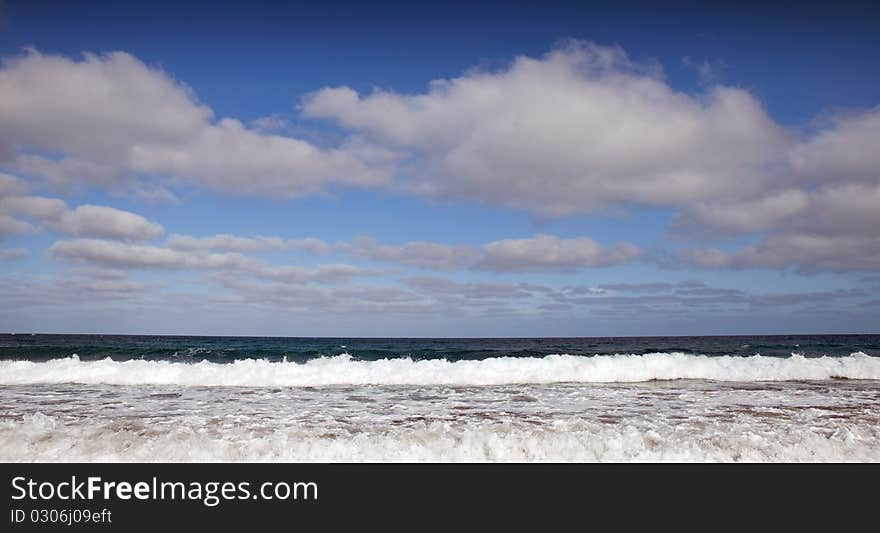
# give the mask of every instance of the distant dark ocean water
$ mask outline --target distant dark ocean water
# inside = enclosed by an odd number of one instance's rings
[[[513,339],[405,339],[203,337],[0,334],[0,460],[215,461],[880,461],[880,335],[857,335]]]
[[[805,335],[759,336],[556,338],[441,339],[419,338],[307,338],[156,336],[128,335],[62,335],[0,334],[0,360],[20,359],[34,361],[69,357],[74,354],[84,361],[108,358],[117,361],[137,359],[149,360],[230,362],[239,359],[258,359],[301,362],[320,357],[331,357],[346,353],[357,359],[369,361],[387,358],[474,360],[497,357],[541,357],[552,354],[565,354],[581,356],[627,354],[674,353],[714,356],[752,356],[789,357],[793,352],[809,357],[843,357],[859,351],[872,356],[880,356],[880,335]]]

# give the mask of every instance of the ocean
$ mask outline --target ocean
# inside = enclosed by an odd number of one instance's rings
[[[721,461],[771,462],[880,461],[880,335],[491,339],[290,338],[0,334],[0,461],[191,461],[378,462],[395,461],[540,462]]]

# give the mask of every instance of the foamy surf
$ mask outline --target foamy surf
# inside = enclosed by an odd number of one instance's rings
[[[37,414],[18,421],[0,421],[0,459],[5,461],[196,462],[236,461],[257,462],[574,462],[707,462],[767,462],[880,461],[877,427],[855,423],[825,431],[808,425],[793,424],[786,427],[758,423],[747,418],[708,424],[670,424],[668,420],[636,420],[615,426],[596,422],[563,421],[537,429],[507,424],[465,424],[458,426],[437,422],[418,423],[415,427],[329,434],[324,428],[266,427],[236,420],[213,426],[202,418],[178,419],[164,427],[153,422],[85,421],[72,422]]]
[[[503,357],[478,360],[449,361],[444,359],[416,360],[401,358],[366,361],[356,360],[348,354],[314,359],[301,363],[245,359],[227,363],[129,360],[120,362],[109,359],[82,362],[77,356],[43,362],[21,361],[0,361],[0,385],[13,385],[78,383],[83,384],[259,387],[311,387],[345,385],[414,385],[479,386],[521,384],[642,382],[656,380],[709,380],[725,382],[819,380],[839,379],[880,380],[880,358],[857,352],[845,357],[807,358],[793,353],[790,357],[766,357],[759,355],[747,357],[721,356],[713,357],[674,352],[639,355],[612,355],[594,356],[550,355],[543,357]]]

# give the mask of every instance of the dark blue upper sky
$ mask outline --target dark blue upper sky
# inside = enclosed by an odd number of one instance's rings
[[[603,2],[72,2],[0,1],[0,99],[0,172],[16,182],[0,198],[0,243],[5,295],[21,300],[22,312],[0,314],[0,329],[193,333],[335,334],[444,335],[708,333],[875,331],[880,250],[871,201],[880,197],[880,166],[871,155],[880,122],[880,4],[868,2],[805,3]],[[98,228],[77,206],[107,206],[147,218],[160,231]],[[173,243],[172,235],[201,238],[219,235],[278,238],[288,244],[189,244]],[[167,111],[170,120],[196,112],[198,104],[213,112],[173,131],[146,120]],[[289,160],[295,145],[270,145],[273,138],[304,140],[322,155],[306,162]],[[194,310],[206,306],[217,313],[187,326],[162,309]],[[431,80],[461,78],[461,93],[433,92]],[[624,54],[596,72],[582,67],[614,49]],[[75,314],[64,308],[70,299],[95,297],[94,305]],[[65,201],[64,211],[33,207],[48,198]],[[293,242],[309,236],[327,248],[306,250]],[[539,64],[534,73],[512,63],[521,55]],[[244,131],[225,131],[221,118],[239,120]],[[395,157],[393,164],[364,153],[363,147]],[[354,103],[341,100],[340,86],[359,94]],[[55,284],[90,286],[79,293],[53,288]],[[495,101],[477,98],[480,90],[499,90]],[[125,52],[135,66],[101,54]],[[155,99],[134,86],[160,86]],[[108,94],[105,109],[88,94]],[[360,270],[334,275],[326,265]],[[98,54],[91,71],[82,54]]]

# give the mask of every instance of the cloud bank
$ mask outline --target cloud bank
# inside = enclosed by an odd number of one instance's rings
[[[678,254],[687,264],[705,268],[793,268],[803,271],[877,270],[880,181],[880,108],[839,116],[809,135],[785,129],[768,116],[760,102],[744,89],[711,84],[703,94],[687,94],[670,87],[657,70],[635,64],[621,49],[574,41],[539,58],[519,57],[501,71],[471,71],[458,78],[433,81],[426,93],[404,94],[380,90],[363,95],[348,87],[325,88],[306,97],[302,107],[306,116],[327,118],[392,150],[407,152],[414,161],[406,187],[419,193],[447,198],[475,199],[491,204],[520,208],[548,216],[647,206],[669,207],[677,213],[672,227],[677,234],[703,239],[748,235],[760,235],[761,244],[736,251],[689,249]]]
[[[878,270],[880,209],[880,108],[849,111],[804,130],[779,125],[750,91],[708,79],[700,92],[685,92],[667,83],[659,66],[634,61],[622,49],[573,40],[541,57],[518,56],[501,69],[472,69],[455,78],[435,80],[418,94],[379,90],[361,94],[347,86],[321,88],[303,98],[299,107],[302,117],[329,121],[346,132],[338,144],[325,146],[277,132],[295,130],[270,117],[247,124],[232,117],[218,117],[183,81],[122,51],[72,58],[30,50],[4,60],[0,69],[0,167],[50,187],[85,185],[107,188],[130,187],[138,196],[175,201],[174,186],[188,184],[229,194],[253,194],[285,198],[321,193],[336,187],[383,187],[412,194],[515,208],[545,217],[660,207],[674,214],[670,232],[692,242],[668,251],[679,267],[796,269],[801,272]],[[474,268],[494,271],[572,270],[625,263],[645,254],[625,243],[606,248],[587,238],[560,240],[541,235],[526,239],[505,239],[479,249],[415,241],[396,246],[363,240],[347,244],[352,256],[426,269]],[[76,237],[151,242],[163,234],[160,224],[108,207],[84,205],[70,210],[62,200],[27,194],[18,179],[0,173],[0,239],[48,228]],[[195,240],[172,236],[169,249],[250,252],[295,249],[327,253],[336,246],[314,239],[297,243],[260,240]],[[730,237],[750,237],[754,244],[734,249],[712,243]]]

